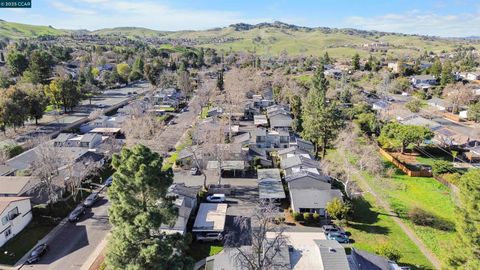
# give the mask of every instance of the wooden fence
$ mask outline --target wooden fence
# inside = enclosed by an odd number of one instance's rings
[[[407,166],[382,148],[379,148],[379,152],[388,160],[391,162],[398,168],[406,174],[411,177],[432,177],[432,173],[428,171],[424,170],[414,171],[410,170]]]

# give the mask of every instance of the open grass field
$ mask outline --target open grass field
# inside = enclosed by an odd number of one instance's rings
[[[397,170],[391,178],[385,178],[376,179],[368,175],[364,174],[364,178],[374,190],[378,194],[382,194],[384,198],[406,223],[417,235],[423,242],[440,260],[445,259],[448,254],[448,249],[455,237],[455,222],[454,217],[455,205],[450,190],[445,186],[437,181],[433,178],[421,177],[410,177]],[[416,207],[434,216],[438,225],[430,226],[420,226],[414,224],[409,216],[409,212]]]
[[[0,37],[6,37],[11,39],[30,38],[39,36],[44,35],[61,35],[68,34],[68,31],[56,29],[48,26],[40,26],[23,24],[3,21],[0,20]]]

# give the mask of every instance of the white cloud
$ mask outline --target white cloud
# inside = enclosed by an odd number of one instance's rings
[[[62,2],[56,1],[51,2],[52,6],[59,10],[63,12],[72,14],[77,15],[92,15],[96,13],[94,10],[79,8],[65,4]]]
[[[478,29],[480,29],[480,12],[477,11],[472,13],[453,15],[450,14],[442,15],[430,12],[424,12],[417,10],[413,10],[408,12],[400,14],[386,14],[381,16],[371,17],[352,16],[347,18],[346,22],[350,27],[368,30],[375,30],[391,32],[396,32],[412,34],[417,34],[434,35],[448,37],[459,37],[464,36],[479,35]]]

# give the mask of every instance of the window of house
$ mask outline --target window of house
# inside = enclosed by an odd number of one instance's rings
[[[5,216],[1,218],[2,225],[4,225],[9,221],[8,216],[8,215]]]
[[[7,213],[9,214],[7,215],[9,220],[12,220],[16,218],[19,214],[19,212],[18,207],[16,207]]]
[[[4,234],[7,239],[11,234],[11,229],[10,228],[6,230]]]

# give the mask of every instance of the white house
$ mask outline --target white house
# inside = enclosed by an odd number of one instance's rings
[[[27,197],[0,197],[0,247],[2,246],[9,240],[19,233],[28,225],[32,218],[30,199]]]
[[[475,80],[479,80],[480,78],[480,73],[474,72],[468,72],[465,77],[467,80],[471,81]]]

